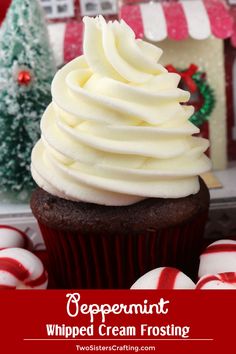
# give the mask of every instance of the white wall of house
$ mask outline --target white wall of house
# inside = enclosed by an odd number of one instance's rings
[[[178,42],[167,39],[163,41],[156,43],[164,52],[160,60],[164,65],[171,64],[180,69],[187,69],[191,63],[198,65],[199,69],[207,73],[207,79],[209,83],[214,90],[216,99],[216,104],[209,120],[210,147],[211,157],[214,169],[224,169],[227,164],[227,155],[226,146],[227,142],[226,137],[226,106],[225,83],[224,56],[223,41],[212,37],[205,40],[198,40],[190,39]],[[234,81],[236,86],[236,72]]]

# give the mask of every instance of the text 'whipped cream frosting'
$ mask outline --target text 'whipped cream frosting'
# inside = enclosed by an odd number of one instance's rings
[[[135,35],[125,22],[106,22],[102,17],[94,18],[84,17],[84,55],[75,59],[58,71],[52,83],[52,102],[45,111],[41,121],[42,136],[32,151],[32,175],[38,185],[49,193],[67,199],[107,205],[128,205],[149,197],[178,198],[197,193],[199,189],[198,175],[209,170],[211,166],[210,160],[204,153],[209,145],[208,140],[192,136],[200,130],[188,120],[193,113],[193,107],[181,104],[189,100],[190,94],[178,88],[180,78],[178,74],[168,72],[158,61],[162,51],[155,46],[139,39],[135,39]]]

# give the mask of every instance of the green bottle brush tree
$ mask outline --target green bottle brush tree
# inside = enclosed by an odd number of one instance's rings
[[[30,159],[32,147],[38,139],[40,134],[39,122],[44,111],[51,100],[50,85],[55,72],[54,59],[49,44],[47,30],[41,6],[37,0],[13,0],[3,24],[0,30],[0,190],[3,195],[11,195],[14,199],[22,201],[27,200],[34,185],[30,171]]]

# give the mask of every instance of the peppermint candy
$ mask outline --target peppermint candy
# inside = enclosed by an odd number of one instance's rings
[[[224,290],[228,289],[232,289],[236,290],[236,272],[228,272],[224,273],[221,273],[213,275],[206,275],[201,278],[198,282],[196,286],[196,289],[220,289]]]
[[[47,287],[48,279],[47,274],[41,261],[41,260],[32,253],[24,249],[18,248],[9,248],[0,251],[0,289],[46,289]]]
[[[200,262],[198,276],[200,278],[208,274],[213,274],[231,272],[236,272],[236,241],[230,240],[220,240],[213,243],[207,247],[200,257]]]
[[[0,250],[7,248],[17,247],[22,248],[28,248],[29,241],[27,235],[22,231],[14,227],[6,225],[0,225]]]
[[[132,285],[131,289],[194,289],[195,285],[192,280],[183,273],[176,268],[166,267],[161,267],[152,270],[145,274],[141,277]]]

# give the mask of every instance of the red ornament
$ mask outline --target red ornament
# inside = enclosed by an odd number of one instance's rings
[[[17,82],[18,80],[19,85],[25,85],[25,86],[29,85],[32,79],[31,73],[30,72],[26,70],[23,70],[19,72],[17,78]]]

